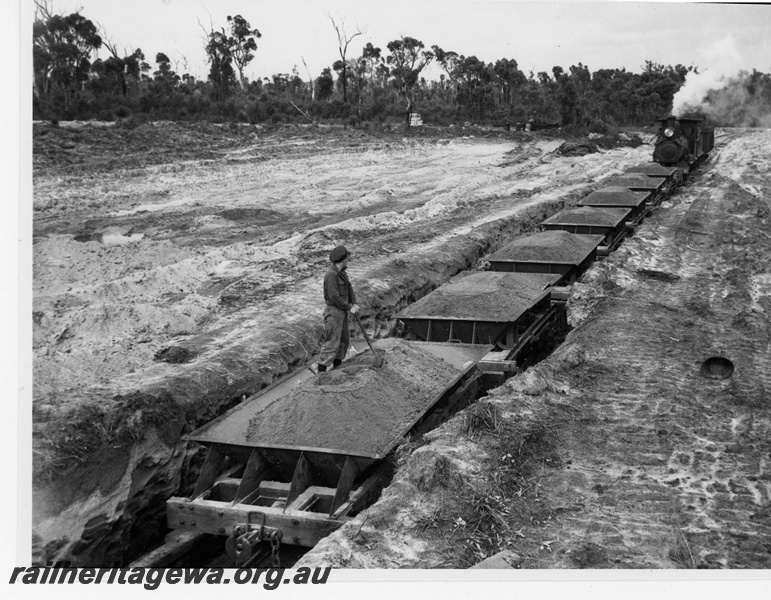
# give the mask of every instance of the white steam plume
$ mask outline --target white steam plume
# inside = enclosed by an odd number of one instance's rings
[[[729,36],[721,40],[716,41],[700,53],[706,67],[698,75],[692,72],[687,75],[685,83],[674,96],[672,114],[676,116],[680,116],[690,110],[698,110],[709,113],[708,109],[704,104],[708,93],[712,90],[718,90],[724,88],[729,81],[738,77],[742,60],[733,38]]]

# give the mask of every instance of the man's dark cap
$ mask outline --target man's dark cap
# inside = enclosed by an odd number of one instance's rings
[[[341,261],[347,257],[348,253],[347,249],[343,246],[338,246],[331,251],[329,257],[332,262],[337,262]]]

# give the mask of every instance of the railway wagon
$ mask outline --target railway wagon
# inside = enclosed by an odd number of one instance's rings
[[[575,205],[582,207],[613,208],[627,209],[630,211],[626,222],[637,226],[647,215],[650,209],[651,192],[645,191],[633,191],[627,187],[617,186],[607,186],[590,193]]]
[[[604,235],[573,234],[563,230],[549,230],[521,237],[502,247],[487,258],[493,271],[503,272],[538,273],[558,274],[560,278],[554,286],[565,286],[574,283],[591,265],[597,258],[597,250],[604,239]]]
[[[627,208],[608,208],[589,206],[579,206],[579,207],[564,209],[544,221],[541,226],[548,230],[561,230],[579,234],[599,234],[604,236],[603,244],[597,250],[599,256],[606,256],[618,246],[627,234],[627,228],[626,223],[632,211]]]
[[[656,178],[637,173],[625,173],[622,175],[614,178],[607,182],[603,187],[623,187],[635,192],[645,192],[649,194],[647,201],[647,206],[654,206],[660,204],[666,195],[665,180],[661,178]]]
[[[187,440],[207,447],[206,457],[191,495],[171,498],[166,502],[168,526],[174,530],[227,536],[226,549],[230,557],[243,566],[256,556],[255,549],[260,542],[281,543],[310,547],[343,524],[372,501],[386,481],[391,464],[386,458],[408,432],[425,427],[430,428],[477,397],[481,376],[475,365],[492,349],[492,345],[432,344],[389,338],[374,343],[384,362],[376,369],[370,352],[363,352],[333,371],[316,374],[307,367],[258,393],[188,436]]]
[[[656,179],[664,181],[661,190],[662,197],[667,198],[682,182],[682,172],[675,167],[667,167],[654,162],[638,164],[626,170],[626,174],[641,174]]]
[[[534,329],[542,328],[552,316],[551,294],[548,288],[558,282],[561,278],[558,274],[477,272],[443,285],[401,311],[396,316],[406,327],[408,335],[420,340],[451,343],[486,344],[511,349],[530,336]]]
[[[477,272],[441,286],[396,315],[406,329],[406,336],[422,340],[443,343],[489,344],[495,348],[480,360],[485,386],[500,384],[510,374],[518,371],[518,361],[523,350],[537,343],[546,335],[554,332],[564,321],[564,306],[552,301],[552,287],[561,280],[561,275],[545,273]]]

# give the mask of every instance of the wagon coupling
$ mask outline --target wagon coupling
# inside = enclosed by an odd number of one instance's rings
[[[237,523],[233,528],[225,544],[227,555],[239,564],[244,566],[255,557],[254,549],[260,542],[269,541],[271,545],[271,555],[275,567],[277,565],[280,542],[283,536],[280,529],[266,526],[266,516],[264,512],[252,511],[247,514],[247,523]]]

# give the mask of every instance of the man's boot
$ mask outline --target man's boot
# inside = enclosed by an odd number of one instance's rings
[[[342,363],[342,360],[340,359],[334,359],[333,362],[333,369],[335,369],[339,367]]]
[[[326,365],[320,364],[318,364],[317,367],[317,373],[328,371]]]

